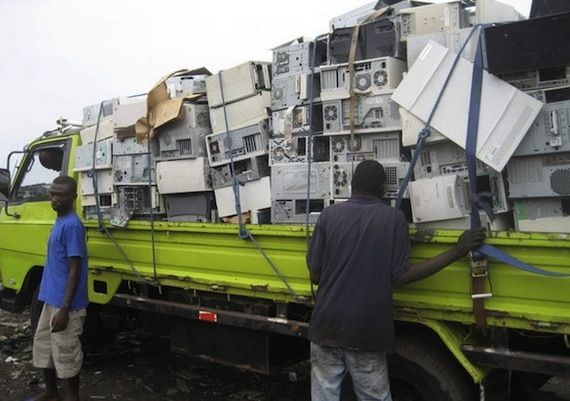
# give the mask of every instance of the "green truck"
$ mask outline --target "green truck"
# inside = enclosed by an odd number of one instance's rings
[[[87,239],[89,255],[89,294],[96,323],[87,328],[94,331],[136,321],[149,332],[170,338],[172,350],[260,372],[269,372],[307,358],[308,342],[305,337],[310,320],[313,291],[304,260],[310,229],[303,225],[245,224],[247,237],[240,236],[240,225],[233,223],[207,223],[131,220],[125,228],[118,228],[87,218]],[[465,258],[431,277],[395,291],[395,305],[398,347],[390,361],[396,399],[433,400],[458,400],[478,399],[477,386],[484,387],[485,379],[495,369],[528,372],[546,377],[570,375],[570,295],[567,278],[530,273],[492,259],[481,261]],[[0,220],[0,264],[2,276],[2,309],[21,313],[28,305],[35,303],[34,294],[38,287],[45,258],[46,242],[54,217],[47,190],[49,181],[60,173],[73,175],[74,152],[81,140],[77,131],[43,136],[27,145],[10,185],[6,181],[2,191],[6,198]],[[530,233],[490,231],[486,242],[531,265],[553,272],[569,273],[570,235],[558,233]],[[414,262],[430,258],[455,243],[460,230],[412,230]],[[484,281],[483,302],[485,329],[476,328],[472,289],[474,276]],[[41,153],[54,149],[62,154],[62,167],[60,172],[43,167]],[[47,177],[45,181],[37,182],[35,177]],[[3,177],[11,176],[3,169]]]

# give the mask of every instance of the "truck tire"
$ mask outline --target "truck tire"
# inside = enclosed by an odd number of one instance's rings
[[[397,338],[395,353],[388,356],[389,371],[393,401],[475,401],[478,394],[477,389],[472,380],[448,351],[431,342],[411,337]]]

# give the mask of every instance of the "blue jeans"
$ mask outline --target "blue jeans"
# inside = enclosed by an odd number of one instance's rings
[[[392,401],[390,391],[386,355],[380,352],[354,350],[322,346],[312,342],[311,347],[311,401],[339,401],[343,379],[348,371],[352,379],[354,391],[359,401]]]

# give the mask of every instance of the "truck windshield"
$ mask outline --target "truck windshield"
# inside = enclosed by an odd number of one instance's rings
[[[58,146],[41,148],[33,151],[23,161],[22,172],[18,179],[19,182],[12,195],[12,201],[20,203],[34,201],[46,201],[50,199],[49,188],[52,181],[59,175],[63,173],[64,145],[59,143]]]

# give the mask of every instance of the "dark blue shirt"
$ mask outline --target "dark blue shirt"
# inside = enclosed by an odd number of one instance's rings
[[[380,199],[370,196],[353,196],[346,202],[331,205],[323,210],[316,224],[307,255],[307,263],[310,270],[321,275],[315,304],[309,326],[309,339],[321,345],[353,349],[388,352],[393,349],[394,339],[392,284],[398,277],[409,269],[410,241],[407,222],[402,211],[386,206]]]
[[[78,310],[86,308],[88,304],[87,270],[87,253],[85,241],[85,229],[79,217],[74,213],[70,213],[62,217],[57,218],[52,228],[48,242],[47,258],[44,269],[38,299],[57,308],[62,307],[64,298],[69,269],[68,257],[81,257],[81,269],[79,281],[75,294],[70,306],[70,310]]]

